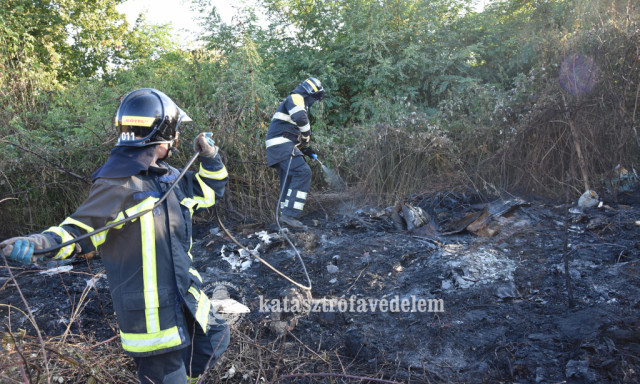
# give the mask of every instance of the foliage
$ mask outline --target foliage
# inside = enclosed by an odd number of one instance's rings
[[[38,231],[60,222],[77,207],[89,190],[91,173],[106,160],[115,140],[114,113],[121,97],[137,87],[156,87],[171,96],[195,121],[182,126],[180,149],[171,162],[179,167],[191,154],[191,142],[199,131],[212,131],[230,172],[229,193],[219,205],[225,215],[242,214],[246,220],[271,221],[278,192],[277,174],[264,163],[264,138],[270,119],[280,100],[308,75],[320,77],[327,91],[327,99],[312,108],[313,144],[324,163],[347,180],[351,192],[383,206],[429,189],[461,183],[479,190],[533,193],[549,197],[579,196],[587,185],[613,201],[618,191],[611,187],[623,168],[632,172],[639,168],[640,8],[633,0],[495,0],[484,12],[473,12],[465,0],[262,0],[256,4],[263,9],[246,9],[228,26],[213,10],[205,20],[207,30],[202,48],[179,51],[163,26],[148,25],[143,17],[132,27],[114,10],[118,0],[65,1],[5,0],[0,15],[0,214],[0,238]],[[134,381],[133,375],[120,367],[131,362],[109,346],[84,337],[75,340],[83,358],[57,359],[68,352],[60,342],[49,347],[60,373],[110,381]],[[17,375],[25,355],[39,359],[40,344],[9,331],[0,336],[7,341],[10,374]],[[281,364],[282,359],[264,360],[263,345],[255,355],[235,361],[255,368],[254,372],[273,372],[263,367]],[[314,162],[313,190],[326,187]],[[118,370],[110,371],[106,356],[117,361]],[[210,1],[201,0],[200,9],[209,9]],[[274,345],[269,356],[283,356]],[[219,377],[230,364],[216,368]]]
[[[37,121],[38,130],[14,125],[10,131],[4,130],[0,142],[0,161],[3,165],[0,186],[1,195],[17,199],[4,202],[2,207],[5,219],[0,226],[1,231],[17,230],[36,231],[60,221],[63,215],[71,213],[77,204],[85,197],[89,186],[90,176],[97,165],[105,160],[114,138],[113,121],[114,106],[119,97],[118,91],[93,81],[88,81],[66,91],[51,92],[36,98],[37,110],[30,112]]]
[[[479,47],[474,53],[472,62],[474,75],[485,83],[500,84],[505,88],[509,88],[512,84],[513,79],[519,75],[529,73],[536,64],[540,54],[544,52],[544,44],[558,35],[562,29],[573,29],[565,22],[576,1],[554,0],[521,0],[517,1],[497,1],[488,5],[484,12],[469,14],[458,22],[458,28],[461,32],[458,36],[464,44]]]
[[[0,13],[0,118],[3,122],[0,126],[0,161],[3,165],[0,191],[3,201],[3,217],[10,217],[0,225],[0,231],[33,231],[51,224],[70,212],[86,194],[90,175],[95,169],[95,164],[105,159],[113,142],[113,113],[120,97],[130,89],[126,81],[119,86],[113,79],[118,72],[134,63],[140,67],[175,49],[165,30],[160,27],[145,25],[143,17],[130,29],[122,15],[114,10],[119,1],[109,0],[79,1],[37,1],[9,0]]]
[[[11,69],[30,68],[54,77],[53,84],[109,72],[109,64],[119,64],[127,58],[138,58],[140,53],[148,50],[148,46],[135,46],[145,36],[136,29],[127,34],[128,25],[123,15],[118,13],[114,7],[121,1],[115,0],[70,1],[58,1],[6,0],[0,15],[3,65]]]
[[[246,8],[228,25],[212,10],[205,18],[204,46],[188,51],[178,51],[162,26],[151,26],[142,18],[131,28],[113,11],[116,1],[39,3],[11,0],[13,7],[0,13],[0,103],[0,147],[0,199],[19,198],[2,202],[3,217],[12,217],[0,226],[0,233],[36,230],[57,221],[69,213],[87,192],[89,175],[107,156],[115,138],[112,121],[119,97],[138,87],[157,87],[172,97],[196,122],[183,125],[181,151],[174,160],[178,165],[190,155],[190,141],[199,131],[212,130],[230,171],[229,195],[223,206],[233,213],[235,203],[250,218],[270,219],[278,192],[275,172],[265,166],[263,142],[269,121],[280,100],[308,75],[319,76],[328,92],[326,101],[311,108],[314,146],[326,163],[352,183],[372,193],[381,204],[428,186],[434,178],[452,177],[475,186],[532,191],[556,197],[564,187],[567,173],[576,194],[587,180],[599,189],[617,163],[635,168],[640,140],[637,135],[638,6],[625,0],[497,0],[482,12],[473,12],[466,1],[451,0],[339,1],[261,0],[254,8]],[[589,58],[597,69],[598,79],[579,95],[567,68],[574,68],[578,57]],[[314,187],[323,188],[321,172],[314,172]],[[201,10],[211,9],[211,1],[196,1]],[[435,138],[446,138],[446,145],[434,146]],[[578,160],[577,147],[583,148],[586,158]],[[86,14],[99,8],[99,18]],[[578,138],[567,129],[572,123]]]
[[[0,111],[0,117],[10,125],[2,129],[38,129],[40,120],[36,115],[47,114],[46,105],[37,104],[39,100],[49,101],[48,97],[40,97],[49,92],[60,91],[70,84],[97,76],[104,76],[106,80],[113,71],[136,62],[157,58],[159,52],[171,51],[174,45],[168,39],[165,30],[145,25],[143,20],[130,30],[123,16],[115,11],[117,0],[67,1],[8,0],[3,5],[0,15],[0,103],[3,107]]]
[[[446,95],[447,91],[466,81],[467,61],[474,48],[470,46],[460,47],[452,29],[455,21],[465,10],[463,2],[445,0],[439,1],[414,0],[382,1],[359,0],[350,2],[326,1],[264,0],[266,7],[280,17],[275,26],[285,37],[270,58],[278,84],[286,84],[288,88],[308,74],[313,74],[323,79],[331,91],[326,102],[331,111],[327,117],[329,124],[348,124],[370,121],[392,121],[408,107],[417,108],[433,106]],[[295,33],[286,38],[286,28],[292,23]]]
[[[115,141],[113,117],[120,98],[134,88],[153,87],[163,90],[194,119],[195,123],[183,124],[181,135],[181,151],[173,161],[177,164],[184,163],[191,153],[191,142],[199,131],[212,131],[227,160],[232,179],[231,190],[238,193],[235,200],[239,203],[246,199],[246,208],[267,211],[277,196],[277,191],[272,190],[274,176],[263,163],[263,145],[267,124],[277,103],[260,67],[260,59],[247,43],[227,61],[205,50],[186,52],[175,51],[160,55],[157,60],[141,61],[132,69],[117,72],[105,80],[89,79],[63,91],[49,93],[35,98],[39,106],[32,114],[38,119],[38,131],[17,125],[10,131],[5,131],[0,145],[7,150],[0,152],[0,161],[4,163],[0,196],[19,197],[3,203],[3,209],[12,219],[0,224],[0,232],[25,231],[24,214],[8,214],[27,206],[29,217],[29,231],[34,231],[59,221],[69,214],[86,195],[89,178],[98,165],[105,161]],[[255,167],[263,170],[263,179],[243,178],[242,174],[253,174]]]

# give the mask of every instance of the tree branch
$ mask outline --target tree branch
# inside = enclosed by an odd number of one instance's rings
[[[32,150],[10,141],[2,139],[0,139],[0,142],[12,145],[24,151],[31,153],[42,160],[53,164],[53,162],[48,159],[44,156]],[[65,168],[58,162],[53,166],[61,171],[81,180],[88,184],[91,183],[90,179],[84,176],[75,173]]]

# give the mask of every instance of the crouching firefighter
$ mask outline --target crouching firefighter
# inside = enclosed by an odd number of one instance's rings
[[[141,383],[194,383],[225,351],[229,343],[229,326],[215,313],[210,314],[211,304],[202,289],[202,278],[192,265],[191,245],[192,215],[198,210],[214,205],[216,198],[223,195],[228,175],[210,133],[199,133],[194,142],[194,150],[199,152],[199,172],[188,171],[157,208],[132,220],[60,249],[52,258],[63,259],[77,253],[86,253],[98,249],[103,260],[118,321],[123,349],[135,359]],[[119,139],[108,160],[92,176],[93,183],[88,197],[79,208],[59,225],[37,234],[6,240],[0,244],[0,250],[5,257],[27,264],[31,262],[34,249],[47,249],[151,208],[159,201],[181,173],[165,162],[177,145],[179,124],[192,120],[167,96],[158,90],[146,88],[133,91],[122,99],[116,114],[116,123]]]
[[[316,102],[324,99],[325,93],[320,81],[313,76],[304,81],[287,96],[277,109],[271,121],[266,137],[266,145],[267,165],[277,170],[280,180],[280,222],[294,229],[305,229],[304,225],[299,221],[306,201],[310,186],[312,173],[310,167],[304,160],[303,155],[315,159],[316,155],[310,144],[312,132],[308,116],[310,107]]]

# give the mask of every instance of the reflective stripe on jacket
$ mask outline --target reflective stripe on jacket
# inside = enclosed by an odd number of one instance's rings
[[[192,224],[191,219],[194,212],[214,205],[216,197],[223,194],[228,174],[219,156],[213,159],[201,158],[200,171],[187,173],[161,205],[136,219],[95,235],[88,241],[81,242],[83,252],[98,249],[105,265],[114,307],[117,315],[123,349],[133,356],[148,356],[183,348],[189,344],[181,308],[186,307],[206,333],[210,306],[209,300],[202,288],[202,278],[192,266],[191,245]],[[151,208],[163,195],[180,174],[178,170],[163,163],[169,171],[163,174],[151,170],[135,176],[119,178],[100,178],[95,181],[86,200],[76,211],[58,226],[44,231],[56,234],[64,241]],[[54,258],[64,258],[70,255],[74,248],[64,247]]]
[[[298,88],[284,99],[277,109],[271,121],[269,129],[266,136],[266,144],[267,162],[270,167],[284,160],[288,159],[294,150],[294,146],[299,143],[308,144],[311,137],[311,129],[308,116],[308,108],[306,92],[302,88]],[[296,150],[296,155],[302,155],[300,151]]]

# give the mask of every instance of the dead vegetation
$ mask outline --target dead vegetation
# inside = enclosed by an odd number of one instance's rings
[[[88,283],[73,306],[67,321],[62,321],[65,330],[61,335],[53,336],[43,335],[31,305],[24,295],[12,270],[5,261],[5,267],[10,277],[5,282],[0,290],[14,289],[18,292],[22,302],[19,307],[12,304],[2,304],[2,313],[6,315],[7,321],[3,323],[2,340],[2,356],[0,363],[0,376],[8,382],[37,383],[61,383],[65,382],[100,383],[135,382],[136,378],[132,373],[131,360],[124,356],[118,343],[119,339],[117,335],[98,342],[93,334],[86,335],[80,327],[77,333],[70,331],[79,318],[84,317],[83,311],[89,302],[88,298],[94,287]],[[23,317],[22,327],[13,329],[11,320],[16,317]],[[70,301],[72,300],[63,280],[62,285]],[[115,334],[113,327],[105,316],[106,323]],[[37,337],[27,334],[27,329],[36,334]],[[100,272],[91,278],[100,279]],[[99,298],[98,304],[102,310]]]
[[[297,327],[282,326],[274,331],[271,319],[256,315],[234,325],[231,348],[201,382],[248,383],[473,382],[638,382],[640,343],[637,334],[639,260],[637,192],[626,201],[619,200],[621,175],[633,175],[639,165],[640,49],[637,27],[604,25],[571,38],[571,44],[545,60],[504,95],[495,96],[489,87],[470,88],[468,98],[453,99],[440,106],[440,120],[414,113],[396,121],[365,128],[349,127],[343,135],[355,137],[352,142],[326,143],[324,158],[353,186],[351,199],[334,195],[329,211],[346,215],[326,223],[317,211],[313,219],[314,237],[297,243],[309,258],[317,294],[332,297],[354,293],[371,296],[413,290],[446,297],[447,313],[428,317],[372,316],[299,318]],[[47,267],[28,268],[2,267],[0,273],[0,313],[3,318],[0,381],[11,383],[136,383],[133,361],[122,352],[117,335],[117,326],[105,283],[89,287],[86,280],[101,281],[99,260],[73,261],[74,271],[48,276],[38,274]],[[223,127],[221,146],[229,150],[230,194],[222,203],[225,219],[243,222],[242,241],[271,219],[278,192],[275,173],[262,162],[262,129],[249,138],[233,129],[234,119]],[[465,198],[464,191],[496,197],[503,191],[554,198],[573,200],[587,188],[595,188],[611,207],[591,211],[567,213],[568,206],[538,200],[519,220],[501,221],[470,238],[468,227],[486,214]],[[36,157],[10,150],[16,174],[40,174],[44,195],[34,207],[57,201],[59,211],[70,211],[82,193],[77,177],[63,178]],[[246,274],[224,271],[224,261],[204,259],[203,255],[218,254],[220,243],[200,244],[200,269],[212,268],[208,278],[246,282],[250,295],[278,293],[282,286],[258,267]],[[423,226],[421,232],[408,234],[397,220],[409,195],[421,201],[439,227]],[[30,205],[16,199],[30,192],[11,188],[0,200],[7,217],[0,226],[5,234],[17,233],[21,207]],[[347,348],[345,338],[349,327],[356,325],[362,332],[372,349]],[[269,248],[269,255],[288,268],[296,267],[282,247]],[[572,284],[575,308],[568,309],[567,284]],[[314,169],[314,188],[323,187],[321,171]],[[373,213],[360,209],[365,199],[378,209]],[[213,218],[211,211],[197,222],[207,227]],[[436,197],[422,195],[426,188],[441,191]],[[339,268],[335,279],[327,269],[328,264]],[[497,274],[500,281],[486,281],[487,273]],[[309,209],[318,211],[319,202],[309,201]],[[38,216],[27,208],[24,217]],[[564,66],[565,83],[559,82]],[[41,219],[50,224],[52,215]],[[233,115],[227,110],[221,120]]]
[[[631,170],[639,167],[640,140],[638,133],[638,109],[640,105],[640,63],[637,59],[640,48],[640,36],[632,24],[621,25],[601,20],[591,30],[583,32],[563,42],[559,50],[542,62],[540,67],[528,74],[537,95],[514,107],[513,114],[519,122],[503,149],[483,162],[489,169],[481,174],[489,177],[491,170],[495,175],[495,184],[510,190],[524,191],[550,197],[563,198],[565,187],[570,187],[572,197],[578,196],[588,189],[595,189],[602,193],[619,174],[614,173],[619,166]]]

